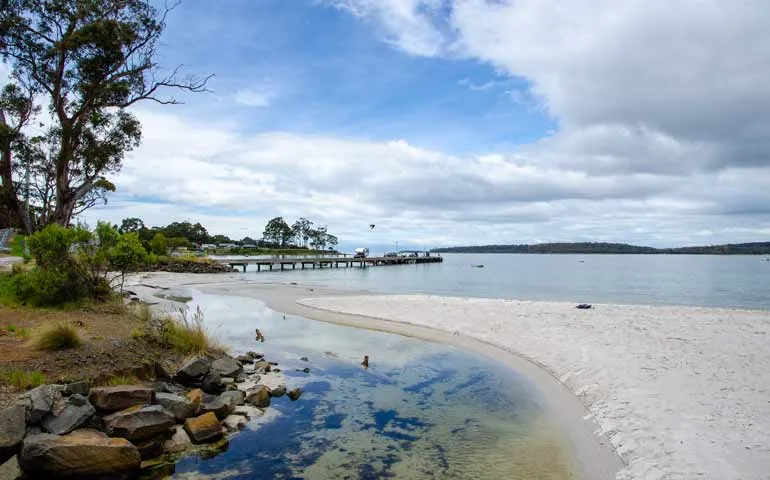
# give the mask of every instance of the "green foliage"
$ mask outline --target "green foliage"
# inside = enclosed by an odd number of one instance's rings
[[[12,256],[23,257],[25,256],[25,250],[24,245],[26,236],[17,234],[14,238],[8,245]]]
[[[206,329],[202,310],[198,307],[191,316],[187,308],[181,308],[179,317],[164,318],[159,321],[158,332],[161,340],[171,346],[180,353],[186,355],[204,355],[217,352],[221,352],[225,349],[217,342],[213,338]]]
[[[150,242],[150,252],[151,252],[157,255],[163,256],[168,254],[168,244],[166,236],[161,232],[157,232],[154,236]]]
[[[288,244],[293,235],[291,227],[287,224],[283,218],[279,216],[270,220],[265,227],[263,234],[264,239],[277,245],[284,246]]]
[[[14,325],[8,325],[7,327],[7,331],[13,333],[17,332],[16,331],[16,326]]]
[[[52,351],[69,349],[74,348],[82,344],[82,341],[76,329],[72,325],[62,322],[51,326],[41,332],[34,342],[36,349],[46,351]]]
[[[139,383],[138,379],[136,377],[121,375],[123,376],[115,376],[111,377],[104,382],[103,382],[102,386],[114,386],[131,385],[135,385]]]
[[[16,367],[12,367],[0,371],[0,382],[11,387],[19,392],[45,384],[45,377],[40,371],[30,371]]]

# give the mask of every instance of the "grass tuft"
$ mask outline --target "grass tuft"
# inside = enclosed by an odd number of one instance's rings
[[[134,385],[140,383],[136,377],[128,376],[115,376],[110,378],[101,386],[111,386],[130,385]]]
[[[17,327],[14,325],[8,325],[7,327],[7,331],[13,333],[15,333],[17,331]]]
[[[0,372],[0,382],[1,382],[11,387],[16,391],[24,391],[28,389],[36,387],[45,383],[45,377],[40,371],[32,371],[32,372],[18,368],[11,368]]]
[[[203,355],[217,353],[225,351],[225,348],[216,341],[209,333],[204,324],[202,311],[199,306],[191,316],[187,308],[180,308],[180,317],[170,317],[161,322],[161,338],[179,352],[186,355]]]
[[[49,351],[62,350],[74,348],[82,344],[82,341],[75,327],[67,323],[62,322],[52,326],[40,333],[34,342],[35,347],[39,350]]]
[[[145,331],[139,328],[133,328],[131,332],[131,338],[134,339],[138,339],[143,338],[145,335]]]

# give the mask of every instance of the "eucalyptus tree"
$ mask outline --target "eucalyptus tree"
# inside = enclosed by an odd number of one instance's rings
[[[125,155],[140,144],[142,125],[129,108],[140,102],[152,101],[162,104],[180,103],[175,97],[167,95],[170,89],[191,92],[205,91],[208,78],[180,77],[180,67],[165,71],[156,61],[158,44],[165,26],[166,17],[176,4],[159,10],[142,0],[0,0],[0,58],[11,66],[10,82],[0,95],[0,176],[3,184],[2,201],[28,233],[52,223],[68,226],[74,215],[96,204],[116,188],[106,177],[121,168]],[[19,199],[22,195],[33,204],[29,208]]]

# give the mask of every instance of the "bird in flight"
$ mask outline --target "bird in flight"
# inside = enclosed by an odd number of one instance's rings
[[[375,228],[375,224],[370,224],[370,229],[374,230],[373,229]]]

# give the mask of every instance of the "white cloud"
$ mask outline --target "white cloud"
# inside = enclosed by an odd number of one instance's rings
[[[270,105],[277,95],[273,89],[263,87],[261,88],[248,88],[237,91],[233,97],[233,100],[238,104],[250,107],[265,107]]]

